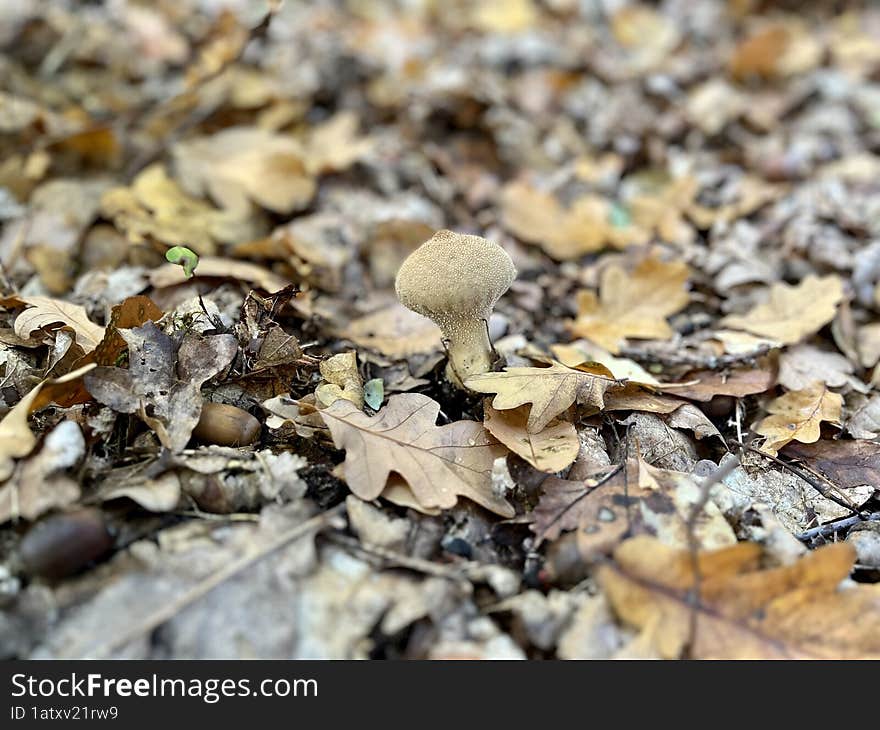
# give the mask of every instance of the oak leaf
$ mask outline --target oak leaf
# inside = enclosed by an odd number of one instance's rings
[[[684,308],[690,300],[685,287],[690,272],[686,264],[680,261],[666,262],[653,258],[644,260],[629,274],[619,265],[608,266],[602,273],[599,286],[599,295],[585,290],[578,293],[579,314],[569,325],[573,333],[588,339],[614,354],[618,354],[622,343],[626,338],[669,339],[673,333],[665,318]]]
[[[495,441],[479,422],[460,421],[442,426],[435,426],[440,409],[439,404],[423,394],[407,393],[392,396],[375,417],[367,416],[348,400],[340,399],[320,412],[330,430],[335,446],[347,452],[344,467],[345,479],[353,493],[364,500],[373,500],[381,495],[392,473],[396,473],[405,479],[417,501],[427,508],[452,508],[461,495],[505,517],[514,516],[513,508],[492,490],[492,470],[495,459],[505,455],[506,449]]]
[[[825,421],[840,425],[842,414],[843,400],[841,396],[828,390],[824,383],[816,382],[807,388],[786,393],[770,402],[766,409],[771,415],[764,418],[755,429],[757,434],[767,437],[762,449],[773,455],[783,446],[794,440],[804,443],[814,443],[820,438],[820,422]]]
[[[614,379],[571,368],[554,361],[548,368],[528,367],[508,367],[502,372],[480,374],[467,379],[464,384],[468,389],[482,393],[496,393],[491,406],[499,410],[513,409],[526,404],[532,404],[527,424],[528,431],[533,434],[542,431],[552,419],[564,412],[576,402],[600,411],[604,405],[603,397],[606,390],[618,383]]]
[[[780,281],[771,287],[768,301],[755,307],[744,315],[731,315],[720,321],[723,326],[747,331],[752,334],[770,338],[784,344],[795,344],[807,336],[815,333],[834,318],[838,305],[844,296],[841,279],[835,275],[820,277],[810,275],[794,286]]]
[[[525,406],[509,410],[497,410],[488,405],[484,408],[485,416],[484,424],[487,430],[504,445],[540,471],[551,473],[560,471],[573,463],[579,452],[580,443],[574,425],[566,421],[554,420],[538,433],[530,433],[526,427],[529,408]]]
[[[42,296],[17,296],[16,298],[29,307],[18,315],[14,323],[14,330],[17,335],[26,339],[36,330],[56,324],[62,324],[72,329],[75,334],[77,342],[86,354],[95,349],[104,337],[105,328],[92,322],[82,306],[65,301]]]
[[[612,208],[609,202],[599,197],[590,195],[580,198],[567,210],[551,195],[522,182],[512,182],[503,191],[501,203],[503,225],[514,235],[526,242],[540,245],[546,253],[556,260],[569,260],[609,247],[622,248],[628,244],[641,242],[645,236],[632,226],[614,226],[611,221]]]
[[[791,565],[761,570],[762,549],[755,543],[742,543],[698,554],[699,600],[693,605],[694,575],[691,552],[667,546],[650,536],[637,536],[621,544],[614,552],[614,561],[599,568],[599,580],[618,617],[643,632],[637,640],[653,647],[662,658],[679,658],[688,646],[693,658],[737,659],[754,658],[880,658],[880,587],[872,585],[840,586],[852,568],[855,556],[852,546],[842,543],[820,547]]]

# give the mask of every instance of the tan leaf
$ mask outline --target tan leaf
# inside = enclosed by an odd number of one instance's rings
[[[794,286],[780,281],[771,287],[768,301],[755,307],[745,315],[732,315],[723,319],[721,324],[730,328],[744,330],[752,334],[770,338],[784,344],[793,344],[816,332],[833,319],[843,295],[842,279],[835,275],[820,277],[810,275]]]
[[[217,243],[229,243],[257,238],[263,230],[256,221],[242,216],[240,211],[220,210],[203,201],[186,194],[177,183],[170,179],[162,165],[156,164],[147,168],[136,177],[129,187],[118,187],[105,192],[101,200],[101,212],[134,243],[154,239],[166,245],[187,245],[201,254],[211,254],[217,249]]]
[[[573,333],[588,339],[614,354],[619,353],[622,341],[630,337],[648,339],[668,339],[674,334],[666,321],[667,317],[683,309],[690,301],[685,286],[690,272],[686,264],[680,261],[666,262],[654,258],[643,260],[630,275],[622,267],[615,265],[607,267],[601,274],[598,297],[592,291],[581,291],[578,296],[579,314],[569,327]]]
[[[600,410],[604,407],[603,397],[606,390],[618,382],[610,378],[588,373],[555,362],[548,368],[526,367],[511,367],[502,372],[480,374],[467,379],[464,386],[476,392],[497,394],[492,402],[492,407],[499,410],[513,409],[526,404],[532,404],[527,424],[529,433],[539,433],[554,418],[576,403]]]
[[[30,307],[16,317],[13,327],[15,333],[21,337],[26,338],[36,330],[56,324],[62,324],[72,329],[76,336],[76,340],[85,353],[92,352],[104,338],[105,331],[103,327],[92,322],[88,317],[83,307],[66,301],[40,296],[18,296],[17,299]]]
[[[461,495],[505,517],[512,517],[515,511],[505,500],[494,493],[492,487],[492,470],[495,459],[504,455],[506,450],[489,435],[480,423],[469,421],[459,421],[439,427],[435,425],[441,405],[424,395],[406,393],[392,396],[375,417],[369,417],[347,400],[339,399],[320,413],[331,431],[335,446],[347,451],[344,466],[345,478],[352,492],[363,499],[372,500],[381,495],[391,474],[396,472],[404,478],[418,502],[425,507],[452,508]]]
[[[400,359],[419,354],[426,354],[440,350],[442,337],[440,330],[431,320],[396,303],[351,321],[339,334],[343,337],[363,347],[375,350],[391,358]]]
[[[567,421],[553,420],[540,433],[530,433],[526,427],[529,409],[526,405],[515,409],[500,411],[486,404],[484,424],[487,430],[505,446],[528,462],[538,470],[551,473],[560,471],[573,463],[578,454],[580,444],[575,427]]]
[[[611,205],[604,199],[591,195],[580,198],[569,209],[565,209],[551,194],[540,191],[522,182],[512,182],[504,189],[501,202],[503,224],[512,233],[524,241],[541,246],[548,255],[557,260],[570,260],[602,249],[609,246],[621,248],[631,243],[642,243],[645,237],[632,226],[616,227],[610,223]]]
[[[659,388],[682,398],[703,402],[707,402],[718,396],[742,397],[753,394],[765,392],[775,384],[776,377],[772,368],[766,363],[758,363],[765,366],[719,373],[712,371],[692,371],[681,377],[682,383],[664,384]]]
[[[177,176],[190,194],[198,196],[208,195],[225,209],[245,215],[250,209],[250,199],[266,209],[282,214],[287,214],[307,207],[316,191],[316,182],[307,167],[306,154],[300,142],[292,137],[256,127],[230,127],[213,135],[175,144],[173,151]]]
[[[364,399],[364,389],[363,382],[358,369],[357,356],[354,351],[339,353],[321,362],[319,368],[325,382],[316,387],[315,395],[318,406],[322,408],[330,405],[337,400],[341,398],[349,400],[359,409],[363,409]]]
[[[604,366],[615,378],[645,385],[656,386],[662,385],[636,362],[627,358],[619,358],[584,340],[580,340],[572,343],[552,345],[550,349],[556,358],[565,365],[571,367],[576,367],[588,362],[598,363]]]
[[[96,365],[90,364],[59,378],[44,380],[27,393],[0,421],[0,482],[5,481],[12,474],[15,459],[27,456],[37,444],[37,438],[28,427],[28,417],[42,394],[45,400],[51,394],[64,392],[68,384],[93,369]]]
[[[345,111],[339,113],[319,126],[312,130],[305,146],[305,161],[308,171],[313,174],[345,170],[358,160],[372,148],[373,142],[368,138],[357,137],[358,119],[353,112]]]
[[[819,440],[821,422],[826,421],[840,426],[843,401],[841,396],[828,390],[824,383],[816,382],[806,389],[788,392],[770,402],[766,409],[772,415],[766,416],[754,430],[757,434],[767,437],[762,449],[774,455],[782,446],[794,440],[804,443],[813,443]]]
[[[853,547],[842,543],[819,548],[789,566],[760,570],[761,548],[755,543],[743,543],[699,554],[699,604],[692,606],[691,595],[695,583],[690,552],[672,548],[649,536],[639,536],[622,543],[614,552],[614,562],[599,568],[599,580],[616,614],[625,622],[643,631],[640,638],[656,649],[663,658],[678,658],[690,641],[690,655],[695,658],[734,659],[759,658],[880,658],[880,587],[872,585],[839,587],[852,568],[855,556]],[[691,637],[691,621],[695,618],[695,630]]]
[[[288,280],[263,267],[246,261],[210,256],[201,256],[195,274],[201,277],[212,277],[237,279],[258,287],[268,292],[276,292],[291,284]],[[180,265],[166,263],[153,270],[150,274],[150,284],[156,288],[178,285],[189,281]]]

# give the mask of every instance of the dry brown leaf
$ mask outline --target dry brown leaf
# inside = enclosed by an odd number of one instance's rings
[[[502,372],[477,375],[467,379],[464,386],[479,393],[496,394],[492,402],[493,408],[500,410],[512,409],[527,404],[532,404],[527,425],[529,433],[537,433],[543,430],[551,420],[565,411],[576,402],[598,411],[604,407],[603,395],[607,389],[618,383],[613,379],[570,368],[554,361],[548,368],[524,367],[508,367]]]
[[[755,307],[745,315],[731,315],[720,321],[723,326],[748,332],[752,334],[770,338],[784,344],[795,344],[807,336],[815,333],[834,318],[838,305],[844,296],[841,279],[835,275],[820,277],[810,275],[794,286],[781,282],[774,284],[770,289],[768,301]]]
[[[642,638],[666,658],[678,658],[690,643],[690,655],[695,658],[734,659],[759,658],[880,658],[880,587],[871,585],[839,586],[851,570],[855,556],[853,547],[842,543],[818,548],[790,566],[760,570],[761,547],[753,543],[741,543],[719,550],[699,553],[700,601],[695,608],[691,600],[694,578],[690,552],[669,547],[654,538],[638,535],[616,548],[613,563],[600,567],[599,580],[618,617],[642,631]],[[696,618],[695,630],[691,636],[691,618]]]
[[[367,153],[374,146],[371,139],[357,137],[358,117],[352,111],[342,111],[312,130],[305,145],[304,160],[308,171],[312,174],[318,174],[345,170]]]
[[[716,396],[725,396],[740,397],[765,392],[775,384],[776,375],[768,363],[764,366],[751,369],[742,369],[721,373],[710,371],[692,371],[681,377],[682,383],[660,385],[661,390],[668,389],[670,393],[685,399],[707,402]]]
[[[339,335],[362,347],[372,349],[394,359],[400,359],[419,354],[426,354],[440,350],[442,337],[440,329],[429,319],[410,310],[395,301],[395,303],[352,321],[343,329],[339,331]]]
[[[357,356],[354,351],[339,353],[321,362],[319,368],[325,382],[319,385],[315,391],[316,402],[319,408],[327,407],[340,398],[348,400],[354,404],[358,409],[362,409],[364,404],[364,385],[358,369]]]
[[[104,193],[101,200],[102,213],[135,244],[154,239],[164,244],[189,246],[201,254],[212,254],[219,243],[230,243],[257,238],[263,230],[255,218],[243,217],[239,211],[219,210],[200,200],[187,195],[167,174],[161,165],[157,164],[149,167],[139,174],[129,187],[114,188]]]
[[[569,344],[562,344],[552,345],[550,349],[554,356],[565,365],[571,367],[576,367],[589,363],[598,363],[604,367],[617,379],[650,386],[661,386],[658,381],[636,362],[627,358],[619,358],[584,340],[580,340]]]
[[[578,295],[579,314],[570,325],[571,331],[592,341],[614,354],[619,353],[622,342],[629,337],[648,339],[668,339],[674,334],[666,321],[667,317],[683,309],[688,303],[690,298],[685,286],[690,273],[686,263],[679,261],[667,262],[653,258],[643,260],[629,275],[622,267],[615,265],[607,267],[601,274],[598,297],[592,291],[581,291]]]
[[[484,409],[484,425],[489,432],[510,450],[518,455],[540,471],[551,473],[560,471],[573,463],[578,454],[580,444],[575,427],[567,421],[553,420],[539,433],[530,433],[526,427],[529,409],[527,405],[512,410],[496,410],[487,404]]]
[[[353,493],[365,500],[373,500],[381,495],[391,474],[396,472],[404,478],[419,503],[428,508],[452,508],[459,497],[465,497],[505,517],[512,517],[515,511],[503,498],[495,494],[492,487],[492,470],[495,459],[504,456],[506,450],[491,437],[479,422],[460,421],[442,426],[435,426],[441,405],[424,395],[407,393],[392,396],[375,417],[368,417],[348,400],[340,399],[321,412],[337,447],[347,451],[344,466],[345,479]]]
[[[629,244],[645,242],[644,235],[631,226],[615,227],[611,222],[611,206],[605,199],[590,195],[578,199],[569,209],[565,209],[551,194],[540,191],[522,182],[512,182],[503,190],[501,204],[503,225],[512,233],[524,241],[539,245],[553,258],[562,261],[578,258],[585,254],[597,251],[609,246],[621,248]]]
[[[823,420],[837,425],[841,423],[843,400],[841,396],[828,390],[824,383],[816,382],[806,389],[788,392],[770,402],[765,409],[771,414],[764,418],[755,429],[756,433],[767,438],[762,447],[765,452],[774,454],[783,446],[794,440],[804,443],[812,443],[818,441],[820,434],[820,425]]]
[[[812,444],[791,443],[785,446],[784,451],[785,456],[802,461],[815,471],[824,475],[836,486],[844,489],[868,485],[880,485],[880,444],[868,441],[822,440]]]
[[[36,330],[60,324],[70,328],[75,334],[77,342],[86,354],[95,349],[105,336],[105,328],[92,322],[83,307],[66,301],[40,296],[18,296],[14,298],[29,306],[14,320],[14,330],[17,335],[26,339]]]
[[[289,281],[268,269],[246,261],[210,256],[202,256],[199,260],[196,275],[202,277],[230,278],[246,282],[269,292],[276,292],[290,285]],[[189,282],[181,266],[168,263],[155,268],[150,274],[150,284],[156,288],[172,286]]]
[[[54,394],[61,393],[67,388],[69,383],[77,379],[94,368],[94,365],[87,365],[60,378],[44,380],[27,393],[0,421],[0,482],[5,481],[11,475],[14,465],[14,460],[28,455],[36,445],[38,439],[29,428],[28,417],[41,395],[45,398],[50,391]]]
[[[181,183],[190,194],[198,196],[208,195],[223,208],[245,216],[250,212],[250,200],[275,213],[287,214],[307,207],[316,191],[316,182],[307,166],[306,155],[300,142],[291,137],[255,127],[230,127],[211,136],[178,143],[174,148],[175,167]]]

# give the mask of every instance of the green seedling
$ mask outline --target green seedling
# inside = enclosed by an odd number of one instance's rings
[[[182,246],[174,246],[166,251],[165,257],[168,262],[179,265],[183,268],[186,278],[191,278],[199,262],[199,258],[197,254],[189,248]]]

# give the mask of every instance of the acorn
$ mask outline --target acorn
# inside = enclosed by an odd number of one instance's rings
[[[103,556],[112,549],[114,541],[101,510],[94,508],[83,508],[53,515],[34,524],[23,537],[19,546],[19,553],[23,569],[26,573],[53,579],[59,579],[75,574],[91,562]]]
[[[261,431],[261,424],[256,418],[243,409],[228,404],[209,402],[205,402],[203,406],[200,418],[192,434],[194,438],[204,443],[225,446],[244,446],[252,444],[259,438]]]

